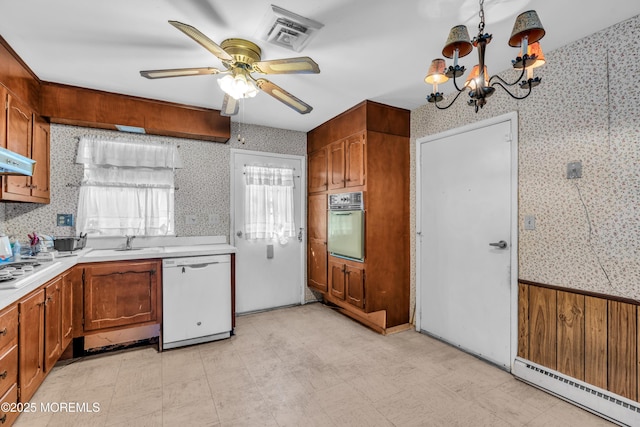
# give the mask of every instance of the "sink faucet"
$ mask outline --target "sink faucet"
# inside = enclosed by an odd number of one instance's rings
[[[129,235],[124,236],[126,237],[125,250],[132,250],[132,243],[133,239],[137,236]]]

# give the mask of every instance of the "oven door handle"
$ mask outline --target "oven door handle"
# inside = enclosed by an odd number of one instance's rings
[[[354,214],[351,212],[342,213],[338,212],[332,212],[333,215],[344,216],[348,216]]]

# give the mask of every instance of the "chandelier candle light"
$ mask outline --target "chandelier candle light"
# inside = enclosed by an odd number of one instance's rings
[[[476,112],[486,104],[486,99],[494,93],[495,86],[499,86],[515,99],[523,99],[529,96],[533,88],[540,84],[541,79],[533,76],[533,69],[545,64],[545,59],[538,41],[546,34],[535,10],[531,10],[520,14],[516,19],[509,41],[509,46],[521,48],[519,55],[512,62],[513,68],[521,71],[519,76],[514,82],[509,83],[497,75],[489,77],[485,60],[486,47],[492,39],[492,35],[484,32],[485,23],[484,8],[484,0],[480,0],[478,35],[471,41],[466,26],[460,25],[453,27],[442,51],[442,55],[453,60],[453,65],[446,68],[445,60],[441,58],[433,59],[424,82],[433,85],[433,92],[427,98],[428,102],[433,103],[439,109],[447,109],[456,101],[461,93],[467,89],[470,97],[467,105],[474,106]],[[479,63],[474,66],[463,87],[459,87],[456,78],[461,77],[465,71],[465,67],[458,65],[458,60],[472,52],[474,46],[478,50]],[[452,77],[455,88],[458,92],[452,101],[448,105],[444,106],[437,104],[444,99],[443,93],[438,91],[438,85],[446,82]],[[520,88],[528,91],[520,97],[507,89],[519,83]]]

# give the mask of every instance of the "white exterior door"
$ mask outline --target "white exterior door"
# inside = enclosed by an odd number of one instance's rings
[[[417,244],[418,267],[417,294],[418,314],[417,329],[437,337],[509,370],[513,361],[515,308],[517,289],[517,214],[517,142],[517,117],[515,113],[418,141]]]
[[[290,305],[304,303],[304,270],[306,251],[305,234],[304,230],[306,218],[305,206],[306,186],[305,157],[232,149],[231,154],[231,230],[230,242],[237,248],[236,257],[236,312],[240,314]],[[289,238],[286,244],[270,240],[246,240],[244,233],[245,182],[244,175],[244,165],[277,167],[294,169],[294,206],[296,226],[296,236]]]

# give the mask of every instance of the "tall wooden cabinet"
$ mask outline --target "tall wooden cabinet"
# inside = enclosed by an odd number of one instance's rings
[[[410,111],[369,101],[365,101],[309,132],[307,136],[309,186],[308,213],[308,286],[321,292],[326,302],[336,305],[343,313],[382,333],[405,327],[409,322],[410,264],[409,257],[409,166]],[[326,243],[327,231],[327,198],[330,194],[362,190],[365,210],[365,260],[361,262],[334,257],[327,253]]]

